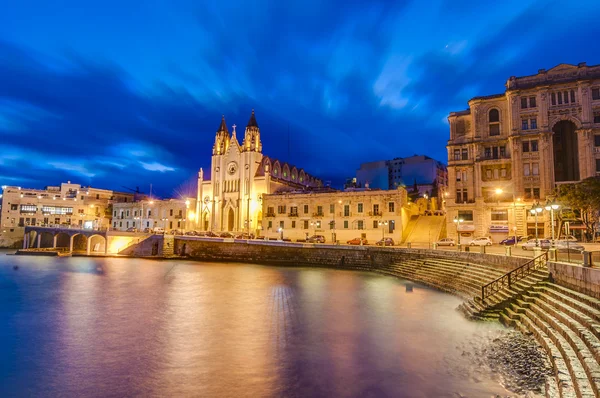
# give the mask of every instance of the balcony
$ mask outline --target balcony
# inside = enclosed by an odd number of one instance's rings
[[[288,217],[297,217],[300,215],[296,212],[290,212],[289,214],[288,212]]]
[[[600,147],[596,146],[595,148],[594,146],[594,153],[600,153]]]
[[[382,212],[380,211],[371,211],[367,213],[369,214],[367,215],[372,216],[382,216]]]
[[[492,160],[499,161],[506,160],[510,160],[510,154],[503,154],[499,155],[487,154],[489,155],[485,155],[479,156],[477,157],[477,161],[488,161]]]
[[[275,217],[275,213],[271,212],[267,212],[269,213],[266,213],[266,217]]]
[[[323,217],[324,215],[324,213],[322,212],[315,212],[317,213],[313,213],[312,216],[315,217]]]
[[[338,212],[338,216],[341,217],[349,217],[353,214],[350,212],[346,212],[348,213],[342,212]]]
[[[540,178],[539,175],[534,175],[536,176],[527,176],[523,177],[523,181],[529,183],[538,183],[540,182]]]

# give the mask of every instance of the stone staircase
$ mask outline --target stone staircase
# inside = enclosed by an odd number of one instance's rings
[[[600,396],[600,301],[592,297],[549,282],[538,282],[529,292],[525,293],[504,309],[499,318],[506,325],[514,326],[525,333],[531,333],[548,354],[554,366],[554,377],[547,380],[546,397],[579,398],[590,398]]]
[[[518,298],[530,291],[536,286],[542,282],[547,280],[549,275],[545,267],[541,269],[533,271],[533,273],[526,277],[513,283],[509,288],[505,288],[499,291],[495,294],[482,300],[481,297],[481,287],[478,294],[466,300],[459,308],[469,319],[482,320],[495,320],[499,319],[502,310],[507,307]]]
[[[446,220],[445,216],[419,216],[410,233],[405,241],[413,243],[430,243],[437,242],[440,238],[441,233]]]
[[[395,262],[383,267],[378,268],[378,272],[420,282],[446,292],[454,294],[466,299],[470,299],[475,296],[480,295],[482,286],[504,275],[505,271],[489,266],[482,265],[456,260],[441,258],[414,258],[410,259],[405,259]]]

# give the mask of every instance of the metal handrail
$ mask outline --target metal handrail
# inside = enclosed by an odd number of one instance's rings
[[[548,260],[548,253],[546,252],[532,259],[521,266],[509,272],[497,279],[481,287],[481,295],[482,301],[487,297],[489,297],[497,293],[501,290],[506,288],[510,288],[513,283],[525,278],[538,269],[543,267]]]

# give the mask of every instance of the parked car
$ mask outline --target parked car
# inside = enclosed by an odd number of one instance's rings
[[[325,237],[322,235],[313,235],[306,239],[306,242],[309,243],[325,243]]]
[[[531,239],[526,242],[521,245],[521,246],[523,250],[533,250],[536,246],[541,248],[545,250],[549,249],[551,245],[551,241],[547,239],[538,239],[536,243],[536,239]]]
[[[501,245],[515,245],[515,236],[509,236],[509,237],[505,239],[500,242]],[[524,238],[523,236],[518,236],[517,239],[517,243],[521,242]]]
[[[388,237],[389,238],[382,239],[376,242],[376,245],[381,246],[394,246],[395,243],[394,243],[393,239]]]
[[[224,238],[234,238],[234,235],[233,234],[228,232],[224,232],[219,235],[219,237]]]
[[[242,233],[235,236],[236,239],[254,239],[254,234]]]
[[[127,229],[126,232],[137,232],[137,228],[133,227],[131,227]]]
[[[571,235],[567,236],[563,236],[558,240],[556,241],[561,241],[578,242],[577,238]]]
[[[165,233],[165,232],[164,228],[159,227],[155,227],[153,230],[154,233],[161,234]]]
[[[348,241],[347,240],[347,244],[354,245],[367,245],[368,243],[367,239],[357,237]]]
[[[493,244],[492,240],[488,237],[479,237],[470,241],[469,245],[472,246],[478,245],[479,246],[490,246]]]
[[[452,238],[444,238],[435,243],[437,243],[438,246],[455,246],[456,244],[455,240]]]
[[[579,253],[585,250],[585,247],[582,245],[577,243],[565,242],[559,242],[561,243],[556,242],[556,249],[560,252],[574,252]]]
[[[204,236],[209,237],[218,237],[218,235],[211,231],[206,231],[208,232],[204,233]]]

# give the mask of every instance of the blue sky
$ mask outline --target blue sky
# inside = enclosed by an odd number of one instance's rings
[[[135,187],[167,197],[189,190],[199,167],[208,168],[215,132],[224,113],[228,124],[246,125],[251,109],[255,108],[266,154],[295,164],[338,186],[364,162],[423,153],[446,162],[447,113],[466,108],[469,97],[503,92],[506,79],[512,75],[529,75],[562,63],[600,64],[600,2],[596,1],[366,1],[229,1],[122,1],[23,0],[4,3],[0,15],[0,184],[40,187],[68,180],[82,184],[108,188]]]

